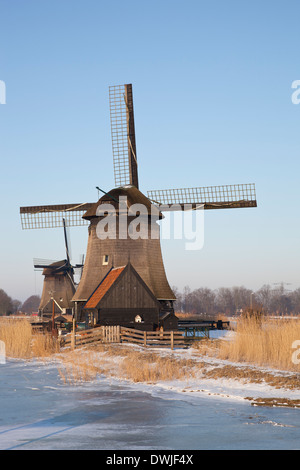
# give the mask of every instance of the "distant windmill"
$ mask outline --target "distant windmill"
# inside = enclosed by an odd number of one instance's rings
[[[34,259],[34,268],[37,272],[42,270],[44,278],[43,289],[39,309],[39,313],[43,316],[49,316],[53,311],[53,306],[56,313],[71,313],[73,305],[72,300],[76,290],[76,284],[74,280],[74,274],[79,271],[81,274],[83,267],[83,257],[82,260],[82,264],[71,265],[69,245],[66,228],[65,220],[63,217],[62,221],[64,229],[64,235],[66,255],[66,259],[58,261],[50,261],[38,259]]]
[[[150,212],[153,207],[161,209],[159,205],[163,204],[164,212],[177,203],[177,210],[185,210],[185,204],[190,204],[192,208],[217,209],[257,207],[255,184],[238,184],[234,185],[148,191],[148,196],[144,195],[139,189],[132,88],[131,84],[109,87],[109,92],[113,159],[115,182],[115,188],[105,193],[96,203],[81,203],[28,207],[21,207],[20,212],[23,229],[45,228],[61,226],[62,215],[66,220],[67,226],[89,225],[89,233],[86,257],[81,279],[77,289],[73,297],[73,301],[77,307],[77,318],[80,318],[82,308],[100,282],[113,267],[124,266],[130,263],[154,295],[159,305],[159,312],[164,315],[168,312],[174,312],[173,303],[176,299],[174,294],[167,280],[162,257],[159,237],[143,239],[122,238],[102,240],[98,238],[96,230],[98,222],[103,219],[99,215],[98,209],[103,204],[111,204],[116,212],[116,226],[120,223],[120,206],[118,201],[121,196],[126,197],[128,208],[137,203],[143,204]],[[148,231],[151,232],[151,222],[149,221]],[[159,213],[160,219],[163,214]]]

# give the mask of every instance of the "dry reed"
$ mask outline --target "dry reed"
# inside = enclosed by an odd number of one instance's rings
[[[45,358],[51,356],[56,353],[60,351],[59,344],[55,338],[53,338],[51,334],[38,333],[32,336],[31,349],[32,356],[38,358]]]
[[[177,379],[181,379],[193,376],[195,363],[191,360],[187,359],[178,359],[170,356],[166,357],[163,357],[158,354],[145,354],[135,351],[129,353],[121,364],[121,371],[125,378],[129,379],[135,382],[149,382],[154,383],[158,381],[167,381]]]
[[[70,385],[75,385],[79,383],[86,382],[90,381],[96,378],[99,373],[100,375],[102,371],[99,365],[96,366],[87,362],[83,357],[76,357],[72,356],[63,360],[58,368],[58,371],[63,383]]]
[[[19,320],[1,319],[0,324],[0,340],[4,342],[5,346],[5,350],[6,356],[16,358],[29,358],[31,355],[31,347],[32,329],[30,323],[26,320]]]
[[[58,345],[51,335],[39,333],[35,334],[34,333],[30,323],[27,319],[18,319],[0,318],[0,340],[5,344],[5,353],[7,357],[23,359],[29,359],[33,357],[42,358],[50,356],[54,353],[58,352]]]
[[[292,357],[294,352],[293,345],[294,341],[300,340],[300,320],[296,319],[274,319],[266,317],[256,317],[246,316],[240,318],[237,323],[236,333],[232,341],[220,341],[219,358],[228,359],[232,361],[247,362],[262,366],[269,366],[284,370],[299,371],[299,364],[296,364]]]

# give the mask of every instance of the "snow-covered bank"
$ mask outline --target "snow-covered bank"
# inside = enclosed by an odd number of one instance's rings
[[[163,349],[144,348],[140,346],[131,344],[116,345],[114,350],[100,352],[82,349],[76,353],[81,361],[92,363],[95,370],[102,370],[102,377],[111,382],[133,384],[137,390],[143,390],[153,394],[161,391],[182,394],[186,396],[217,398],[227,400],[248,400],[254,405],[283,406],[300,407],[300,400],[299,373],[278,370],[256,366],[252,364],[232,362],[201,353],[197,348],[181,349]],[[139,367],[139,359],[146,363],[149,357],[150,367],[163,367],[162,357],[166,360],[178,361],[178,367],[182,367],[184,371],[181,375],[176,372],[172,378],[167,378],[143,379],[132,378],[130,373],[126,375],[122,367],[123,361],[135,351],[138,355],[136,363],[132,362],[131,368]],[[235,333],[223,331],[221,332],[212,332],[211,336],[220,337],[227,341]],[[159,363],[155,362],[154,354],[159,359]],[[79,362],[76,362],[76,367],[79,367]],[[261,403],[262,399],[268,399]]]
[[[200,373],[197,378],[190,378],[187,380],[164,381],[158,382],[153,386],[166,390],[170,390],[182,393],[202,396],[206,396],[232,400],[250,400],[254,405],[257,398],[282,398],[287,400],[282,403],[286,405],[288,399],[296,402],[290,405],[300,407],[300,389],[294,389],[293,390],[283,387],[275,387],[270,385],[264,381],[260,383],[253,382],[250,378],[241,380],[222,377],[214,378],[207,378]],[[205,357],[205,360],[213,367],[220,367],[228,365],[241,368],[250,366],[253,370],[253,365],[243,364],[243,365],[227,361],[213,360],[215,359]],[[265,373],[270,373],[275,376],[278,375],[285,375],[285,372],[259,368],[255,368]],[[194,359],[193,351],[191,349],[189,356]],[[180,355],[182,358],[182,351]],[[201,360],[200,356],[198,359]]]
[[[242,380],[221,377],[217,378],[206,378],[200,371],[198,377],[194,378],[189,377],[185,380],[158,381],[154,385],[153,383],[143,384],[142,389],[147,390],[152,389],[152,391],[160,389],[180,393],[216,398],[235,400],[253,399],[250,401],[254,404],[257,398],[282,398],[288,400],[299,401],[299,404],[295,403],[294,406],[300,407],[300,389],[294,389],[293,390],[283,387],[276,387],[269,385],[264,381],[260,383],[252,382],[251,378]],[[220,367],[228,365],[236,367],[251,367],[253,370],[253,366],[248,364],[239,364],[228,361],[222,361],[213,359],[206,356],[205,361],[213,367]],[[192,359],[199,360],[199,362],[205,358],[194,355],[193,350],[176,352],[173,353],[180,357],[187,356]],[[256,367],[257,370],[275,375],[285,375],[285,372],[260,368]],[[135,384],[136,388],[140,388],[141,384]],[[160,352],[165,355],[165,350]]]

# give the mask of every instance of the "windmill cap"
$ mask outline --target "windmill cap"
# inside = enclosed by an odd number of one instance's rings
[[[63,260],[55,262],[44,268],[43,273],[43,275],[64,274],[65,272],[70,270],[70,266],[68,266],[67,260]]]
[[[111,190],[100,198],[99,201],[92,205],[83,216],[83,219],[90,220],[99,216],[97,212],[98,207],[103,204],[111,204],[115,209],[118,215],[120,211],[119,205],[120,197],[126,197],[127,211],[133,204],[141,204],[146,207],[148,215],[156,215],[160,218],[164,217],[158,210],[154,204],[140,191],[134,186],[130,185],[119,187]]]

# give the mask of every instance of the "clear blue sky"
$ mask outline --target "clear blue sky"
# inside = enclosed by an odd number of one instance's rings
[[[33,271],[33,257],[60,259],[64,256],[63,232],[59,229],[22,231],[19,218],[19,206],[94,201],[97,197],[96,185],[108,191],[114,186],[109,114],[108,89],[110,85],[133,83],[140,190],[143,190],[256,182],[258,209],[205,211],[205,245],[199,252],[187,252],[181,241],[163,241],[162,245],[167,274],[171,285],[216,288],[224,286],[243,285],[255,290],[267,283],[287,282],[292,289],[299,287],[300,243],[299,196],[300,105],[291,103],[292,81],[300,79],[299,53],[300,35],[299,21],[300,5],[298,1],[186,0],[123,1],[109,0],[0,0],[0,79],[6,83],[6,105],[0,104],[1,201],[2,209],[0,240],[1,267],[0,286],[13,297],[23,300],[30,295],[41,293],[42,275]],[[74,263],[86,249],[87,231],[84,227],[70,230]]]

